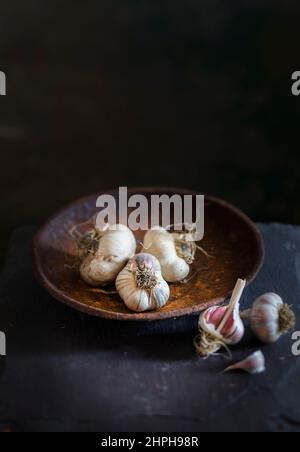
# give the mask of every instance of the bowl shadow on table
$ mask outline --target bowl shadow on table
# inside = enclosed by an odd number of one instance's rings
[[[14,338],[21,339],[23,330],[26,337],[18,344],[24,353],[45,352],[64,353],[62,354],[109,351],[134,355],[143,355],[157,359],[180,360],[194,357],[193,338],[197,330],[197,316],[190,316],[176,319],[148,322],[121,321],[104,319],[88,315],[75,310],[55,300],[49,295],[34,281],[35,298],[38,302],[38,306],[29,313],[26,308],[18,311],[18,316],[15,320],[14,325],[18,332]],[[20,324],[20,318],[31,327],[29,332],[25,326]]]
[[[6,368],[7,362],[5,361],[7,361],[6,357],[2,356],[0,358],[0,379],[1,379],[3,374],[4,374]]]
[[[109,352],[140,358],[167,361],[188,361],[192,360],[204,362],[196,353],[193,344],[193,340],[198,331],[198,315],[183,316],[178,318],[149,322],[120,321],[103,319],[84,314],[69,307],[53,299],[36,281],[31,272],[26,275],[19,275],[6,282],[5,289],[2,294],[6,303],[6,309],[4,309],[1,323],[7,332],[11,353],[34,354],[45,353],[66,354],[64,355],[100,352]],[[255,345],[255,341],[251,334],[247,334],[244,340],[236,349],[241,349]],[[220,372],[224,367],[224,360],[217,358],[213,364]]]

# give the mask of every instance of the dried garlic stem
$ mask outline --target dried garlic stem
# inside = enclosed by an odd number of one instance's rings
[[[195,245],[198,250],[200,251],[208,258],[214,259],[214,256],[210,255],[206,250],[198,245]]]
[[[196,244],[194,234],[196,230],[196,224],[178,223],[180,224],[175,224],[167,226],[166,230],[168,231],[172,228],[180,227],[184,227],[187,232],[179,233],[175,231],[174,232],[170,232],[173,236],[176,244],[176,248],[178,256],[186,260],[187,264],[191,265],[195,259],[195,255],[197,250],[201,251],[205,256],[209,258],[213,258],[205,249],[200,246]]]
[[[246,285],[246,280],[238,279],[231,298],[227,311],[222,320],[217,330],[218,334],[223,329],[230,317],[230,316],[234,310],[236,305],[240,300]]]
[[[108,295],[114,295],[119,293],[116,291],[111,291],[99,288],[100,287],[94,288],[96,287],[91,287],[90,289],[91,291],[100,293]]]

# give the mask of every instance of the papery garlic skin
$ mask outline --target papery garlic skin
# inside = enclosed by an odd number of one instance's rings
[[[186,261],[182,258],[179,257],[176,251],[176,244],[173,235],[161,227],[154,227],[145,234],[143,245],[146,252],[153,255],[159,260],[161,267],[162,275],[165,280],[169,282],[178,282],[183,280],[189,275],[190,268]]]
[[[251,310],[247,312],[251,328],[258,339],[265,343],[271,344],[276,342],[281,336],[283,334],[290,330],[294,326],[295,320],[294,315],[290,308],[285,304],[280,296],[274,293],[266,293],[256,299]]]
[[[126,306],[131,310],[136,312],[140,312],[162,308],[166,304],[169,299],[170,294],[170,290],[167,282],[163,279],[159,262],[154,256],[146,253],[141,253],[132,258],[118,276],[116,282],[117,289]]]
[[[129,259],[134,256],[136,249],[136,240],[131,230],[125,225],[120,224],[108,227],[105,231],[101,231],[103,234],[99,242],[99,246],[96,252],[85,257],[80,267],[80,274],[83,280],[88,284],[95,287],[100,286],[104,286],[114,282],[118,274],[124,267]]]

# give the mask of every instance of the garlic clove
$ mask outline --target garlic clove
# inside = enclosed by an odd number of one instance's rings
[[[182,257],[178,256],[176,246],[174,235],[163,228],[159,227],[154,227],[145,234],[143,245],[145,250],[150,254],[156,257],[160,261],[162,275],[165,280],[172,283],[179,282],[185,279],[188,275],[190,271],[190,267],[186,261]]]
[[[161,261],[162,271],[163,269],[163,276],[165,280],[171,283],[174,283],[182,281],[189,275],[190,269],[189,265],[188,265],[184,259],[178,257],[172,261],[168,261],[164,260]]]
[[[262,352],[261,351],[257,351],[244,360],[228,367],[223,371],[226,372],[238,370],[241,370],[253,375],[262,373],[266,371],[265,362],[265,358]]]
[[[108,284],[112,282],[117,276],[118,272],[121,270],[122,266],[117,265],[113,265],[111,261],[106,260],[100,257],[100,258],[90,254],[83,261],[80,266],[80,274],[82,279],[88,284],[95,287],[99,286],[103,286]]]
[[[149,300],[149,296],[144,290],[140,289],[136,289],[135,291],[130,294],[127,298],[125,298],[126,302],[125,303],[128,308],[136,312],[143,312],[150,309],[154,309],[154,305],[150,306]]]
[[[163,307],[167,302],[170,296],[170,290],[168,285],[165,280],[161,279],[163,278],[158,278],[157,284],[156,285],[150,295],[150,301],[151,309],[159,309]]]
[[[229,304],[227,307],[221,306],[212,307],[200,314],[198,325],[199,326],[200,334],[195,338],[194,343],[197,352],[206,358],[215,353],[222,347],[228,349],[227,345],[233,345],[238,343],[243,337],[245,332],[243,323],[240,316],[239,309],[239,302],[246,284],[245,280],[239,279],[235,287]]]

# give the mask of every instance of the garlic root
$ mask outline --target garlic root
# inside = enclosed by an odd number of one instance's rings
[[[285,334],[295,327],[295,324],[296,320],[295,315],[290,306],[286,304],[283,304],[279,309],[278,313],[279,317],[279,331],[281,334]]]
[[[225,348],[229,356],[231,357],[231,353],[227,345],[224,341],[222,337],[218,337],[209,333],[204,330],[194,338],[194,346],[198,354],[199,354],[205,359],[213,355],[216,355],[221,348]]]

